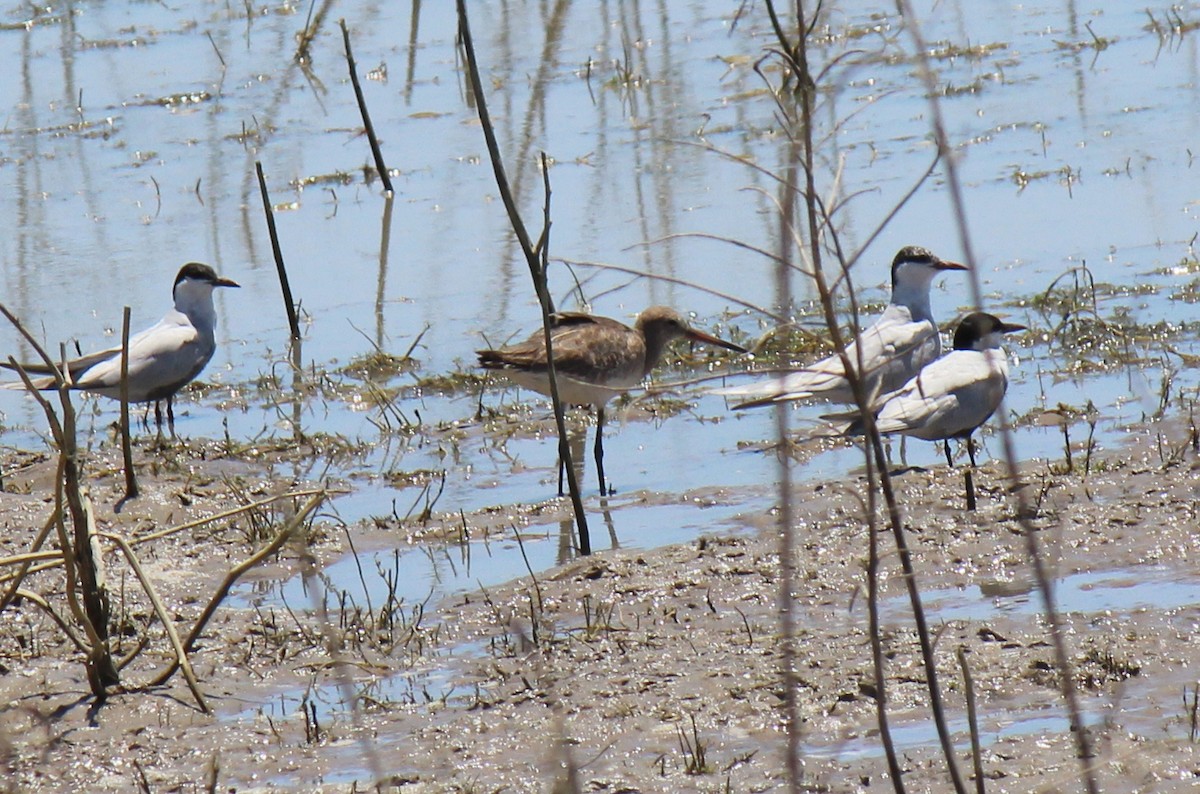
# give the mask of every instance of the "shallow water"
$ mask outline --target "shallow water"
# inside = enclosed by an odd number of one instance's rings
[[[253,173],[255,160],[263,163],[293,284],[307,325],[302,359],[325,368],[370,353],[372,341],[400,354],[420,335],[418,375],[440,374],[471,363],[473,348],[536,328],[536,304],[503,215],[455,54],[451,5],[422,4],[415,32],[407,5],[339,5],[350,27],[367,101],[397,188],[387,260],[380,264],[381,192],[360,170],[369,161],[334,19],[325,19],[311,47],[311,68],[296,66],[294,34],[306,23],[301,9],[209,4],[178,9],[140,4],[74,4],[24,30],[10,30],[0,70],[21,77],[0,88],[0,106],[10,108],[0,138],[0,187],[14,202],[0,220],[2,300],[51,344],[76,337],[85,348],[113,342],[122,303],[133,306],[135,328],[152,322],[165,307],[171,278],[183,259],[206,260],[244,286],[218,295],[222,345],[205,378],[235,388],[283,366],[287,330]],[[760,79],[747,65],[769,43],[761,19],[732,20],[725,4],[690,2],[655,7],[472,4],[480,59],[493,87],[492,110],[507,161],[531,223],[541,212],[537,152],[553,157],[553,254],[681,279],[699,288],[585,267],[575,268],[594,311],[627,319],[649,302],[667,302],[697,313],[703,323],[742,307],[708,288],[764,308],[774,301],[770,263],[743,249],[686,234],[728,235],[771,251],[777,248],[764,177],[716,152],[736,153],[776,169],[785,149]],[[1190,319],[1189,305],[1168,298],[1195,274],[1162,272],[1190,256],[1197,203],[1186,174],[1199,121],[1188,109],[1197,89],[1195,36],[1159,40],[1142,9],[1045,2],[1009,16],[957,2],[922,9],[926,37],[935,51],[970,44],[972,54],[937,59],[943,81],[956,90],[943,104],[951,136],[963,148],[961,164],[985,289],[995,300],[1036,295],[1067,269],[1085,262],[1100,281],[1158,291],[1115,301],[1143,320]],[[867,191],[843,209],[844,239],[853,249],[931,161],[926,104],[907,63],[878,59],[835,73],[827,112],[848,118],[822,152],[825,162],[843,162],[845,192]],[[887,262],[901,243],[918,242],[953,258],[961,255],[940,176],[920,190],[864,254],[855,276],[869,299],[881,297]],[[678,416],[653,432],[641,427],[613,436],[612,460],[634,460],[625,450],[678,444],[719,462],[738,438],[770,438],[770,415],[748,413],[731,436]],[[187,435],[247,438],[281,432],[271,393],[250,393],[247,407],[191,405],[180,429]],[[304,429],[378,440],[361,406],[326,399],[306,406]],[[1035,372],[1062,369],[1047,349],[1032,347],[1014,377],[1011,407],[1021,414],[1044,399]],[[1081,384],[1045,394],[1047,404],[1088,394],[1115,424],[1125,418],[1122,402],[1146,396],[1127,384]],[[31,400],[0,392],[5,444],[28,444],[43,421]],[[877,28],[858,45],[874,51],[900,32],[882,4],[878,16],[838,10],[833,24]],[[398,406],[428,423],[469,418],[475,401],[428,398]],[[962,277],[945,277],[936,288],[935,306],[946,319],[969,304]],[[721,462],[689,469],[676,483],[651,480],[647,487],[685,487],[725,473]],[[556,266],[551,287],[563,306],[574,304],[571,275]],[[1092,41],[1083,24],[1113,41],[1102,51],[1065,45]],[[1056,321],[1013,307],[1004,313],[1043,327]],[[5,325],[0,350],[31,354]],[[754,335],[760,324],[751,312],[733,321]],[[296,182],[335,174],[346,180],[300,187]],[[410,452],[403,468],[422,469],[430,461]],[[703,415],[724,415],[720,401],[705,401]],[[525,485],[496,497],[530,499]]]
[[[1119,613],[1135,613],[1140,610],[1168,610],[1200,606],[1200,579],[1184,576],[1178,571],[1167,568],[1145,566],[1138,568],[1079,573],[1057,580],[1054,590],[1057,608],[1062,613],[1102,614],[1106,612]],[[1002,595],[993,594],[999,587],[991,587],[987,593],[984,586],[974,585],[961,590],[936,590],[923,593],[923,601],[930,614],[941,620],[972,620],[981,621],[1005,615],[1038,615],[1043,609],[1041,597],[1031,585],[1022,587],[1018,584],[1009,586],[1009,592]],[[901,611],[907,609],[907,596],[902,603],[897,601],[894,608]]]

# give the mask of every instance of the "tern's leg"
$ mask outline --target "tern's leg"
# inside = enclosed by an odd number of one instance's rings
[[[597,425],[594,452],[598,475],[601,495],[610,495],[610,492],[606,485],[606,480],[603,467],[603,445],[602,443],[605,418],[605,413],[603,408],[598,408],[597,413]]]
[[[953,468],[953,464],[951,452],[949,439],[944,439],[944,448],[946,460],[949,467]]]
[[[967,437],[967,446],[970,462],[970,466],[965,473],[965,481],[967,508],[970,512],[976,510],[976,497],[973,477],[973,473],[976,466],[973,438],[969,435]]]
[[[161,401],[156,400],[154,403],[154,407],[156,423],[157,439],[161,443],[162,437],[162,414]]]
[[[177,438],[175,430],[175,419],[173,409],[173,395],[169,395],[166,399],[168,422],[170,434],[173,439]]]

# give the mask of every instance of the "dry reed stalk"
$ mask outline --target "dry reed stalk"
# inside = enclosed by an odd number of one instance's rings
[[[328,498],[328,491],[317,491],[285,524],[276,534],[271,542],[242,562],[230,569],[214,593],[205,609],[194,624],[186,639],[181,646],[185,653],[190,651],[192,647],[233,586],[244,574],[258,565],[264,560],[277,553],[314,510]],[[156,686],[165,683],[179,667],[178,659],[152,680],[151,685]]]
[[[26,554],[0,559],[0,568],[10,564],[20,564],[20,569],[16,572],[0,578],[0,582],[13,582],[8,590],[0,599],[0,614],[11,603],[17,591],[28,574],[62,564],[64,557],[61,551],[40,552],[42,546],[57,522],[57,514],[52,514],[42,526]],[[53,561],[35,565],[37,558],[52,560]]]
[[[90,646],[79,638],[67,621],[55,611],[51,605],[41,595],[34,592],[22,589],[14,591],[20,598],[28,600],[44,611],[55,622],[78,651],[86,656],[90,653]]]
[[[470,82],[496,181],[512,227],[528,264],[541,309],[547,362],[547,371],[559,440],[558,448],[560,463],[564,466],[576,521],[579,553],[585,555],[591,554],[591,544],[581,495],[571,456],[565,420],[565,411],[558,394],[558,385],[551,338],[551,317],[553,305],[547,286],[547,277],[544,264],[547,259],[550,195],[547,159],[544,152],[541,157],[545,189],[544,215],[547,220],[541,239],[536,247],[532,244],[519,212],[507,178],[480,79],[466,7],[464,0],[456,0],[459,25],[459,34],[466,57]]]
[[[27,341],[52,372],[62,411],[61,421],[54,409],[33,384],[24,368],[10,356],[9,362],[17,372],[26,388],[43,410],[59,452],[55,492],[55,524],[66,564],[68,602],[76,619],[85,629],[90,645],[86,667],[88,681],[94,695],[101,701],[106,696],[108,687],[119,683],[119,676],[108,645],[108,620],[110,609],[104,581],[103,561],[95,544],[95,527],[91,503],[83,484],[77,455],[74,407],[70,399],[71,375],[65,365],[66,360],[65,345],[60,348],[61,365],[53,361],[45,350],[23,325],[4,305],[0,303],[0,311]],[[69,513],[72,532],[66,531],[65,518]]]
[[[976,794],[985,794],[985,783],[982,764],[982,751],[978,726],[976,696],[973,679],[967,662],[965,646],[960,646],[957,651],[957,657],[963,678],[971,743],[973,772],[974,772]]]
[[[139,492],[133,465],[130,427],[128,370],[129,362],[129,341],[131,310],[130,306],[125,306],[123,312],[121,356],[120,415],[120,423],[122,442],[122,450],[126,491],[121,503],[138,496]],[[172,424],[172,434],[174,429]]]
[[[822,239],[829,238],[841,267],[840,283],[844,280],[850,303],[853,335],[860,333],[858,307],[850,277],[850,263],[842,250],[829,213],[816,192],[812,122],[816,83],[809,67],[807,45],[809,27],[803,2],[797,4],[799,35],[795,46],[789,43],[772,3],[768,0],[767,7],[782,53],[798,83],[793,95],[799,97],[803,163],[804,185],[802,189],[807,215],[810,273],[816,285],[824,318],[864,423],[869,475],[873,454],[878,485],[883,495],[889,522],[902,568],[916,627],[930,700],[930,707],[949,775],[957,793],[965,794],[965,785],[959,770],[944,710],[931,638],[903,525],[902,514],[892,486],[882,441],[870,409],[874,395],[868,394],[858,373],[865,371],[860,348],[856,362],[851,362],[846,351],[847,342],[840,330],[830,286],[825,277],[822,262]],[[898,761],[889,743],[889,733],[884,726],[887,711],[880,705],[881,729],[893,784],[897,791],[903,790]],[[876,480],[868,480],[868,488],[874,489]],[[868,516],[869,531],[873,526],[873,516]],[[882,681],[882,675],[877,669],[875,678]]]
[[[227,510],[212,516],[187,522],[143,535],[130,538],[129,542],[135,546],[190,529],[257,509],[283,499],[308,496],[318,493],[335,494],[339,491],[318,489],[305,489],[289,492]],[[37,573],[59,567],[63,562],[61,552],[53,552],[54,559],[48,562],[37,564],[31,564],[27,571],[21,571],[0,575],[0,584],[16,581],[18,584],[26,574]],[[35,551],[44,541],[44,537],[54,526],[58,516],[52,515],[48,520],[35,544]],[[0,612],[7,604],[6,597],[0,599]],[[52,552],[45,552],[48,556]]]
[[[300,334],[297,312],[284,262],[268,190],[262,166],[260,161],[256,161],[255,165],[269,233],[275,265],[280,283],[286,310],[292,339],[300,339]]]
[[[377,137],[370,117],[357,73],[355,61],[352,52],[349,33],[344,19],[338,19],[342,31],[345,55],[351,81],[377,170],[385,189],[387,197],[395,196],[389,173],[384,161]]]
[[[176,662],[182,669],[188,685],[194,696],[201,711],[207,714],[211,713],[202,693],[186,652],[181,643],[174,626],[152,583],[146,575],[137,557],[129,543],[122,537],[113,533],[100,533],[99,536],[112,542],[122,551],[150,601],[158,618],[163,625],[176,656]]]

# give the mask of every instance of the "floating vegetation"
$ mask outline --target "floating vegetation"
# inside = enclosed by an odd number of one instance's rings
[[[458,370],[453,372],[432,374],[418,378],[415,385],[417,390],[423,393],[450,394],[461,394],[477,392],[488,379],[483,375],[469,371]]]
[[[34,11],[34,16],[27,19],[15,22],[0,22],[0,31],[31,31],[34,27],[45,26],[59,26],[68,22],[68,16],[64,14],[47,13],[43,14],[38,12],[50,9],[49,6],[41,6],[37,4],[30,4],[30,8]],[[74,9],[69,12],[72,17],[81,13],[78,9]]]
[[[951,83],[941,83],[939,92],[942,97],[950,97],[977,94],[981,92],[984,86],[982,78],[978,78],[968,84],[957,86]]]
[[[144,99],[125,104],[131,106],[148,106],[175,107],[198,104],[209,101],[214,98],[212,94],[205,90],[190,92],[184,92],[156,98]]]
[[[1166,276],[1184,276],[1200,273],[1200,260],[1194,256],[1190,255],[1181,258],[1177,264],[1159,269],[1153,272],[1155,275]]]
[[[23,136],[48,134],[57,137],[64,137],[70,135],[79,135],[86,138],[98,138],[107,139],[116,131],[116,118],[111,116],[91,121],[81,120],[69,123],[28,129],[16,129],[5,127],[0,127],[0,135],[10,135]]]
[[[987,44],[969,45],[960,45],[946,42],[935,45],[929,50],[928,55],[931,59],[940,60],[963,58],[979,60],[993,52],[1007,49],[1008,45],[1002,42],[996,42]]]
[[[1091,41],[1079,41],[1071,42],[1055,40],[1055,44],[1058,49],[1073,52],[1078,52],[1087,49],[1093,49],[1098,53],[1106,49],[1118,40],[1098,36],[1093,30],[1090,21],[1085,24],[1086,29],[1091,37]]]
[[[1079,172],[1073,169],[1068,164],[1056,169],[1032,171],[1027,171],[1019,166],[1014,166],[1009,178],[1021,191],[1032,182],[1058,177],[1059,183],[1069,187],[1079,181],[1080,176]]]
[[[1195,279],[1173,291],[1170,296],[1171,300],[1189,304],[1200,302],[1200,279]]]
[[[327,185],[336,185],[349,186],[356,181],[356,174],[344,171],[336,171],[328,174],[321,174],[298,178],[290,181],[288,186],[302,190],[308,187]]]
[[[356,358],[337,371],[340,374],[365,380],[377,381],[386,381],[400,374],[414,370],[419,366],[419,362],[409,356],[398,356],[379,349]]]

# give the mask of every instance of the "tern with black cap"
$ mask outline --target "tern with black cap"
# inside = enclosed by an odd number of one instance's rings
[[[845,352],[852,366],[857,367],[860,354],[867,396],[885,394],[901,386],[924,366],[938,357],[941,351],[940,335],[930,307],[930,289],[933,279],[942,271],[967,269],[965,265],[942,259],[920,246],[905,246],[895,255],[891,268],[892,291],[890,301],[881,317],[847,346]],[[715,390],[716,394],[739,400],[733,407],[740,409],[811,398],[840,403],[855,402],[841,357],[835,354],[804,368],[770,380]]]
[[[1000,405],[1008,385],[1008,355],[1000,348],[1003,334],[1025,330],[1025,326],[1005,322],[990,314],[976,312],[965,316],[955,331],[952,351],[924,368],[899,389],[881,397],[874,410],[876,428],[881,435],[899,434],[930,441],[942,441],[948,465],[953,465],[949,442],[952,438],[965,440],[972,470],[976,465],[973,432],[987,421]],[[850,421],[839,430],[843,435],[858,435],[864,431],[862,416],[828,415],[824,419]],[[973,479],[967,472],[967,509],[974,509],[975,499]]]
[[[161,401],[166,401],[169,426],[174,433],[173,396],[184,386],[200,374],[214,354],[216,317],[212,296],[214,289],[221,287],[239,287],[236,282],[219,276],[210,266],[193,262],[183,266],[176,276],[173,287],[173,306],[157,324],[129,338],[128,398],[131,403],[156,402],[156,419],[161,430]],[[121,399],[122,348],[118,346],[67,361],[67,368],[72,388],[116,399]],[[46,365],[30,363],[21,365],[28,374],[47,375],[52,371]],[[54,377],[40,377],[32,382],[37,389],[54,389]],[[6,383],[4,388],[17,389],[24,388],[24,383]],[[0,365],[13,369],[12,365],[0,361]]]

